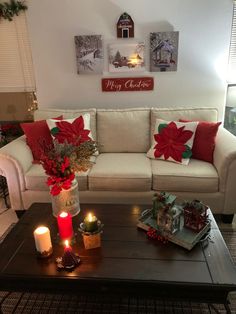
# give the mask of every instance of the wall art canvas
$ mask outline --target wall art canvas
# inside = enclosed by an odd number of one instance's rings
[[[103,47],[102,36],[100,35],[85,35],[81,36],[75,36],[76,59],[77,63],[77,73],[80,74],[101,74],[103,71],[103,63],[104,59],[103,54]]]
[[[109,71],[112,72],[130,72],[143,71],[145,70],[144,49],[145,47],[143,42],[139,42],[141,43],[127,43],[123,44],[119,43],[111,44],[108,46],[109,62]]]
[[[150,33],[150,72],[154,72],[177,71],[178,51],[179,32],[171,32],[156,32]]]
[[[128,15],[125,11],[120,17],[117,23],[117,37],[120,38],[133,38],[134,36],[134,23],[130,15]]]

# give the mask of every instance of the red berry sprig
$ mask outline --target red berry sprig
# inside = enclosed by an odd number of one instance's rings
[[[168,239],[160,234],[156,229],[150,227],[148,231],[147,232],[147,237],[150,239],[156,240],[162,243],[162,244],[166,244],[168,243]]]
[[[153,228],[150,227],[147,232],[147,234],[148,238],[153,239],[157,239],[158,234],[157,236],[157,230]]]

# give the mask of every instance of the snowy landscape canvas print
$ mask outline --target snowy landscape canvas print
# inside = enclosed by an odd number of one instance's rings
[[[75,36],[76,57],[77,65],[77,73],[80,74],[102,74],[103,70],[103,49],[102,36],[100,35],[84,35],[82,36]]]
[[[178,52],[178,46],[179,32],[157,32],[153,33],[150,33],[150,72],[156,72],[175,71],[177,70]]]
[[[141,43],[119,44],[110,44],[108,48],[109,60],[109,72],[130,72],[143,71],[145,70],[144,49],[145,47],[143,42],[139,42]]]

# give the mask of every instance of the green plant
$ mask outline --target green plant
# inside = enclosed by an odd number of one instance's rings
[[[24,11],[27,10],[28,7],[24,4],[24,2],[12,0],[10,2],[6,2],[0,3],[0,19],[3,18],[8,20],[11,21],[13,20],[13,16],[15,15],[19,15],[20,11]]]

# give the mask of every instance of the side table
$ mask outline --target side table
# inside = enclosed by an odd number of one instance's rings
[[[9,210],[10,206],[8,203],[7,198],[7,197],[9,194],[8,189],[7,182],[5,177],[0,175],[0,197],[3,197],[5,204],[5,205]]]

